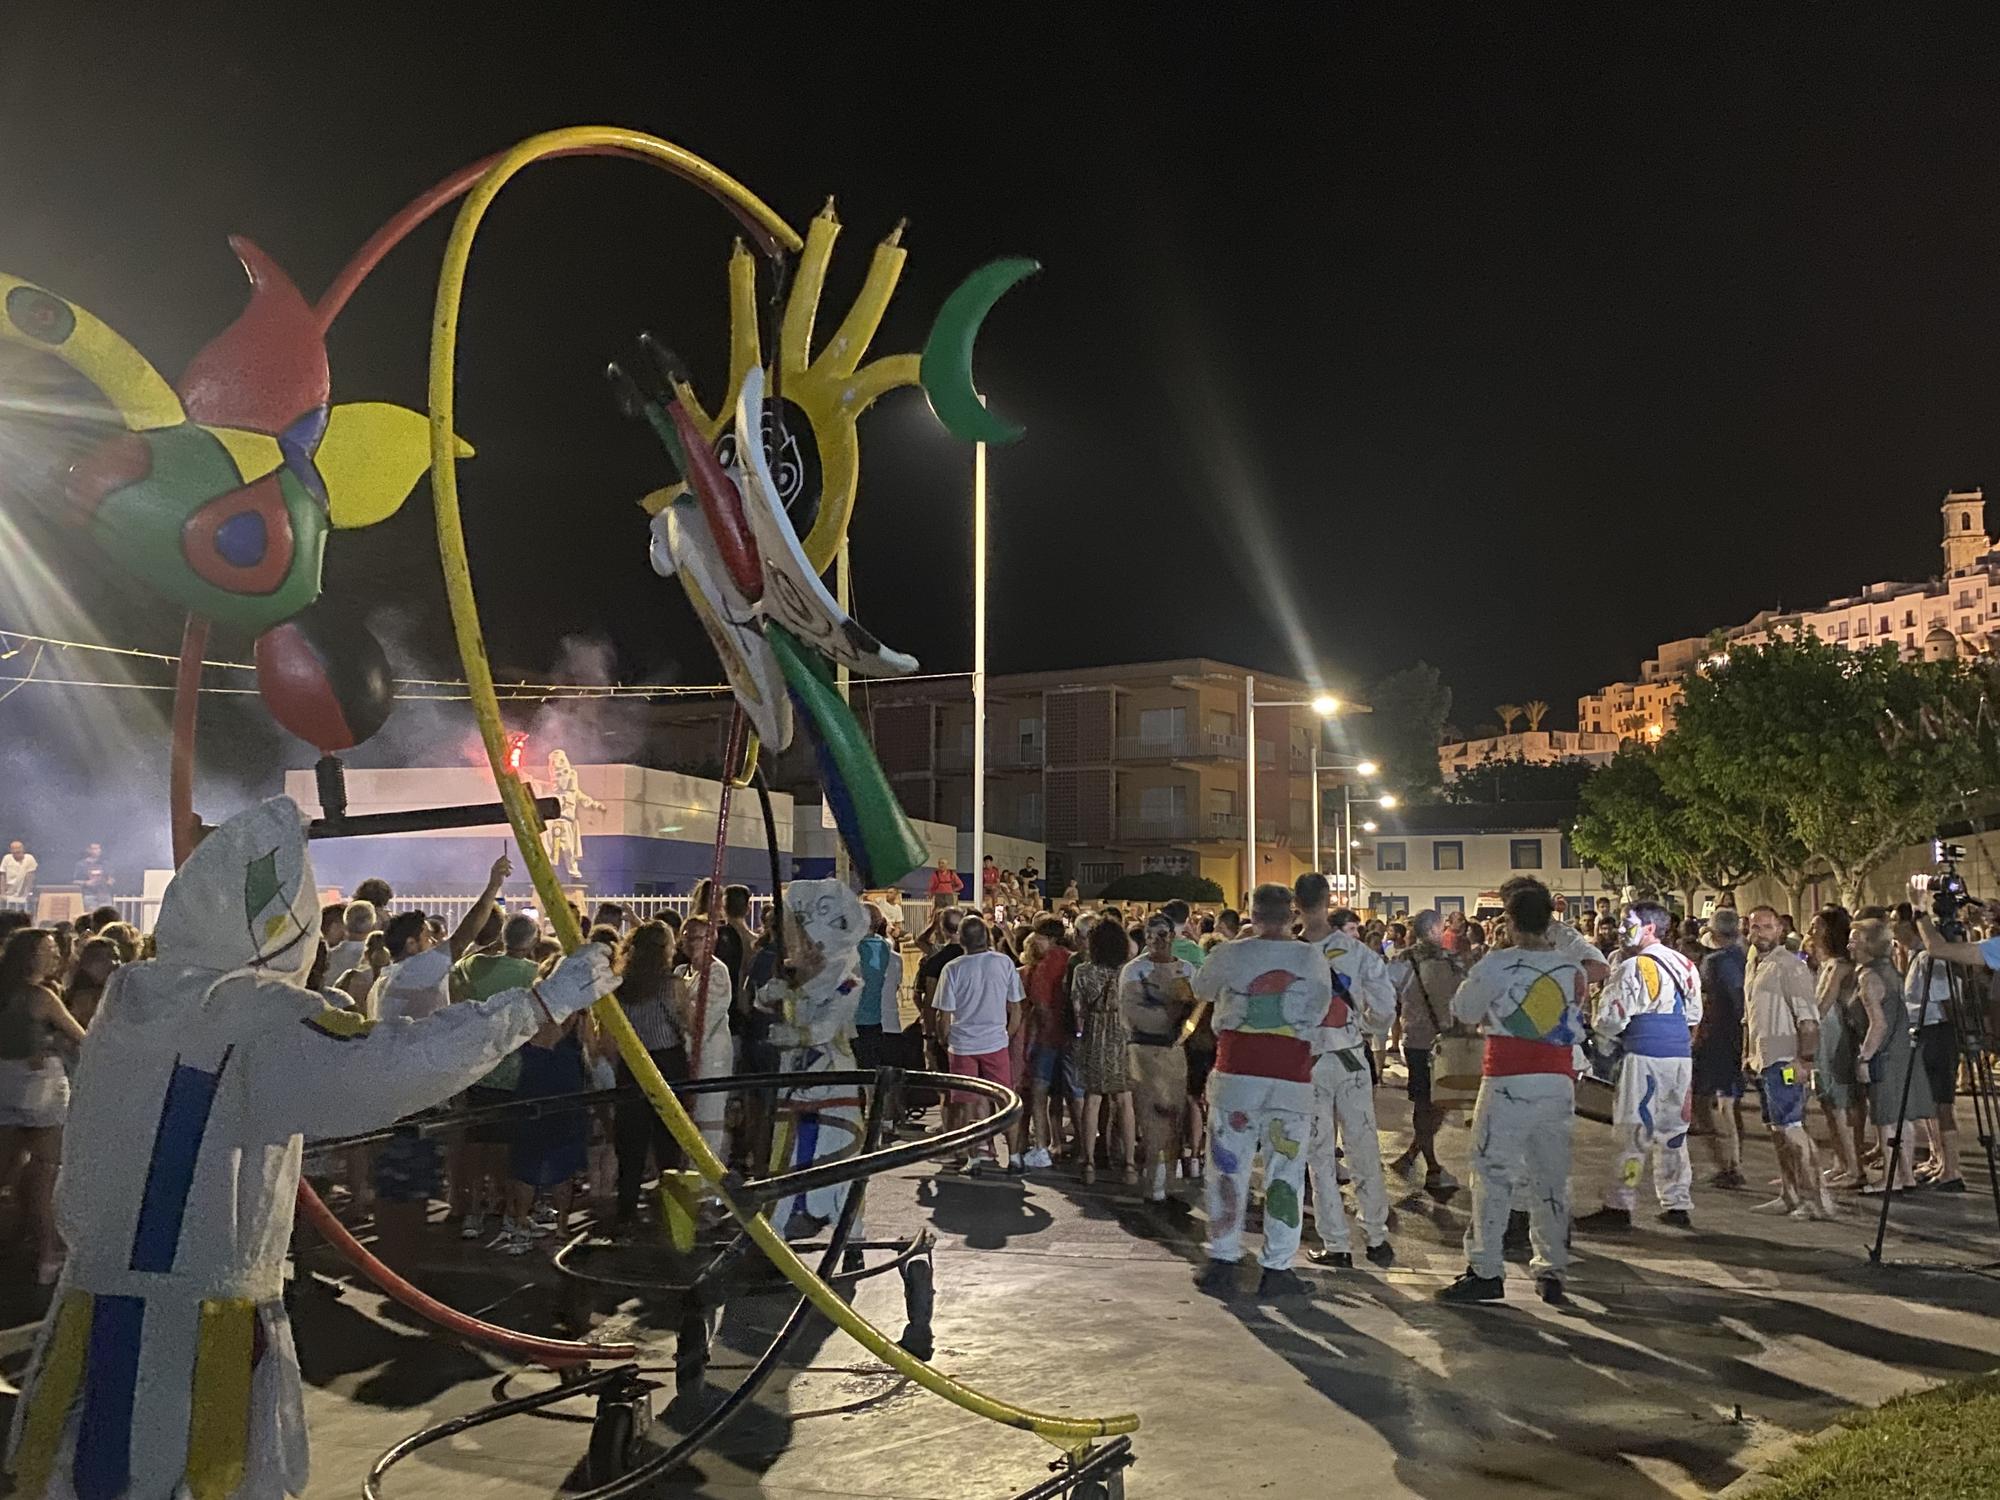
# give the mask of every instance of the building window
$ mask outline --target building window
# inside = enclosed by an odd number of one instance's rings
[[[1192,873],[1192,857],[1184,852],[1175,851],[1161,854],[1150,854],[1142,857],[1141,868],[1143,873],[1160,873],[1172,875],[1187,875]]]
[[[1510,839],[1510,868],[1517,870],[1542,868],[1543,847],[1540,838]]]
[[[1856,624],[1856,634],[1864,636],[1870,634],[1870,624],[1867,617],[1861,617]]]
[[[1559,859],[1561,867],[1565,869],[1575,869],[1580,867],[1582,863],[1573,849],[1569,835],[1565,833],[1560,837],[1559,852]]]
[[[1186,817],[1186,788],[1180,784],[1173,785],[1144,787],[1140,789],[1139,812],[1141,821],[1150,824],[1170,823]]]
[[[1210,788],[1208,792],[1209,804],[1208,811],[1213,814],[1226,817],[1234,817],[1238,811],[1238,792],[1232,788]]]
[[[1104,862],[1079,862],[1077,878],[1080,886],[1100,888],[1123,875],[1124,869],[1122,862],[1108,861]]]
[[[1376,869],[1382,872],[1401,872],[1406,870],[1406,843],[1399,841],[1387,841],[1376,844]]]
[[[1438,896],[1433,903],[1441,918],[1456,912],[1462,916],[1465,911],[1465,899],[1461,896]]]
[[[1139,737],[1142,742],[1150,745],[1171,744],[1185,735],[1185,710],[1181,706],[1164,708],[1141,709],[1139,720]]]
[[[1384,892],[1378,893],[1372,898],[1371,907],[1384,918],[1407,918],[1410,911],[1410,896]]]
[[[1960,628],[1961,632],[1970,631],[1972,623],[1970,616],[1961,615],[1960,620]]]
[[[1972,522],[1970,512],[1965,512],[1961,514],[1961,531],[1970,531]]]
[[[1916,618],[1914,610],[1906,610],[1905,615],[1904,625],[1906,629],[1915,627],[1916,622]]]
[[[1461,841],[1433,841],[1433,870],[1438,871],[1463,871],[1463,845]]]
[[[1886,634],[1891,632],[1891,618],[1887,615],[1880,617],[1878,628],[1879,632]]]
[[[1238,733],[1237,716],[1232,712],[1227,711],[1209,710],[1205,717],[1206,728],[1209,733],[1220,736],[1233,737]]]
[[[1845,640],[1849,638],[1850,632],[1850,626],[1847,621],[1843,620],[1837,624],[1836,638],[1840,640]]]

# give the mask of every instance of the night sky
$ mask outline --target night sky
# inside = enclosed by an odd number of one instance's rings
[[[948,289],[986,258],[1027,252],[1048,268],[996,310],[980,347],[980,384],[1030,435],[993,458],[992,668],[1002,671],[1203,653],[1354,689],[1421,656],[1442,668],[1469,729],[1498,701],[1546,698],[1569,728],[1576,693],[1634,673],[1655,642],[1934,568],[1941,492],[1992,479],[2000,297],[2000,60],[1988,34],[1905,9],[1877,29],[1815,7],[1719,26],[1627,7],[1585,26],[1410,10],[1292,29],[1244,12],[1125,8],[941,7],[897,26],[852,7],[568,7],[507,27],[502,6],[136,8],[13,1],[0,19],[0,263],[105,317],[170,374],[238,312],[245,291],[223,236],[248,233],[314,297],[358,243],[409,196],[464,162],[548,126],[595,121],[645,127],[715,159],[801,227],[831,192],[846,225],[820,322],[838,321],[878,236],[905,215],[910,262],[875,352],[915,350]],[[711,400],[725,359],[727,216],[694,190],[633,164],[569,161],[535,169],[504,194],[475,251],[461,351],[460,426],[481,452],[462,472],[476,568],[498,662],[552,671],[563,635],[610,640],[621,679],[715,681],[716,667],[677,589],[649,572],[637,496],[664,478],[652,438],[613,414],[597,371],[647,327],[688,356]],[[859,617],[933,670],[970,665],[968,456],[902,391],[865,418],[855,549]],[[329,546],[328,593],[391,634],[399,660],[454,674],[424,490],[394,522]],[[420,404],[441,219],[390,259],[332,331],[334,397]],[[171,649],[177,614],[110,579],[15,480],[0,499],[104,639]],[[0,706],[8,737],[59,702],[40,688]],[[0,600],[0,626],[50,628],[37,599]]]

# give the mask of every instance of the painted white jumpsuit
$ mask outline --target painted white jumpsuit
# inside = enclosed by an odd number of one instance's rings
[[[780,1069],[794,1073],[855,1071],[855,1015],[861,996],[859,948],[870,927],[860,899],[839,880],[793,880],[784,894],[788,974],[781,974],[762,987],[757,1004],[778,1014],[768,1030],[768,1041],[782,1049]],[[853,1085],[791,1085],[782,1094],[773,1153],[775,1171],[790,1171],[858,1150],[864,1115],[861,1089]],[[772,1220],[782,1231],[797,1213],[826,1223],[836,1219],[845,1203],[849,1184],[843,1183],[797,1195],[772,1211]]]
[[[1458,1022],[1477,1025],[1486,1038],[1482,1081],[1473,1117],[1472,1210],[1465,1239],[1468,1266],[1479,1276],[1498,1279],[1503,1273],[1503,1238],[1516,1187],[1528,1188],[1533,1273],[1559,1275],[1566,1267],[1570,1215],[1568,1185],[1574,1093],[1574,1047],[1583,1038],[1587,979],[1582,962],[1568,951],[1515,947],[1491,951],[1471,968],[1449,1005]]]
[[[1218,1058],[1208,1080],[1209,1148],[1206,1194],[1209,1259],[1235,1263],[1242,1255],[1242,1229],[1253,1163],[1260,1150],[1264,1153],[1264,1248],[1259,1261],[1267,1269],[1288,1269],[1297,1253],[1301,1227],[1301,1194],[1313,1116],[1312,1054],[1332,997],[1328,963],[1315,946],[1289,939],[1246,938],[1216,946],[1192,981],[1196,997],[1211,1003]]]
[[[1587,983],[1594,984],[1608,977],[1609,967],[1604,953],[1572,925],[1560,919],[1551,919],[1544,936],[1554,949],[1584,966]],[[1517,1183],[1512,1205],[1512,1212],[1531,1214],[1534,1186],[1524,1177]],[[1580,1043],[1575,1051],[1576,1071],[1580,1074],[1588,1070],[1587,1049]],[[1562,1187],[1565,1205],[1570,1203],[1570,1187],[1566,1175]]]
[[[699,1041],[693,1036],[693,1019],[697,1014],[698,987],[692,963],[677,966],[674,977],[689,1024],[688,1048],[691,1078],[699,1079],[721,1077],[736,1071],[734,1039],[728,1022],[734,994],[733,978],[727,966],[712,956],[707,970],[708,985]],[[727,1093],[707,1092],[692,1096],[690,1113],[711,1149],[719,1155],[727,1155]]]
[[[1313,1066],[1314,1118],[1309,1156],[1316,1224],[1323,1244],[1332,1251],[1347,1251],[1350,1244],[1345,1209],[1338,1186],[1336,1144],[1344,1147],[1366,1244],[1372,1247],[1387,1239],[1388,1200],[1379,1150],[1373,1080],[1367,1053],[1369,1035],[1385,1034],[1395,1017],[1396,994],[1383,959],[1360,938],[1337,929],[1316,943],[1328,961],[1333,993],[1318,1043],[1320,1049]]]
[[[1600,1039],[1617,1042],[1622,1050],[1614,1098],[1613,1125],[1621,1135],[1621,1148],[1605,1193],[1605,1205],[1631,1212],[1649,1152],[1653,1158],[1655,1190],[1663,1210],[1690,1210],[1692,1173],[1687,1144],[1692,1112],[1691,1030],[1703,1016],[1699,973],[1688,959],[1665,945],[1656,943],[1620,961],[1603,988],[1591,1028]]]
[[[81,1049],[56,1210],[69,1255],[16,1408],[9,1458],[22,1494],[91,1500],[226,1500],[305,1491],[308,1450],[298,1362],[281,1297],[304,1135],[326,1137],[380,1127],[464,1089],[528,1039],[547,1018],[528,990],[512,990],[420,1020],[369,1021],[302,987],[318,942],[318,900],[298,807],[282,797],[248,810],[209,835],[166,890],[156,931],[158,958],[116,972]],[[603,951],[588,947],[542,984],[545,997],[586,973],[586,988],[615,989]]]

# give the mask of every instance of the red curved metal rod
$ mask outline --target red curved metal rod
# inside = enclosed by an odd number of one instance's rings
[[[727,837],[734,782],[746,749],[747,717],[739,704],[732,713],[723,762],[709,893],[706,933],[698,959],[696,1000],[694,1014],[694,1040],[690,1050],[690,1078],[701,1077],[701,1057],[706,1035],[705,1026],[709,987],[709,971],[722,916]],[[741,983],[741,976],[732,976],[732,981]]]
[[[595,1361],[628,1361],[638,1358],[637,1346],[627,1343],[594,1344],[550,1339],[516,1332],[464,1314],[436,1300],[387,1267],[362,1246],[309,1186],[301,1182],[297,1201],[306,1220],[356,1266],[364,1270],[379,1289],[400,1304],[451,1333],[553,1369]]]
[[[208,634],[208,620],[191,612],[186,618],[181,648],[176,670],[170,765],[170,827],[173,857],[176,868],[188,858],[196,845],[199,822],[193,804],[194,751],[198,709],[198,692]]]

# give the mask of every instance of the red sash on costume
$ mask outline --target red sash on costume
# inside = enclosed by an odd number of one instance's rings
[[[1572,1048],[1566,1044],[1560,1045],[1507,1036],[1492,1035],[1485,1037],[1482,1074],[1488,1078],[1540,1074],[1557,1074],[1573,1077],[1575,1072]]]
[[[1217,1032],[1216,1070],[1227,1074],[1268,1078],[1304,1083],[1312,1082],[1312,1056],[1309,1044],[1301,1038],[1284,1033],[1223,1030]]]

